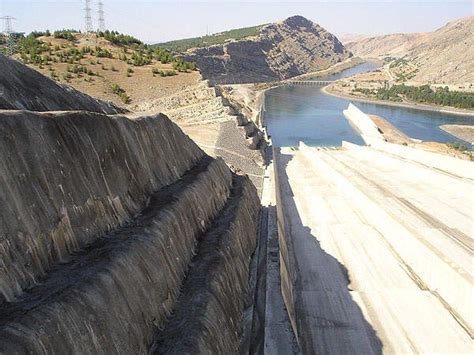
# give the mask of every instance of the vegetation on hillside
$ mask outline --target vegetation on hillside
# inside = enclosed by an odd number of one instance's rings
[[[125,90],[120,87],[119,85],[115,84],[113,84],[111,88],[113,93],[119,96],[123,103],[127,104],[130,103],[130,97],[126,94]]]
[[[109,49],[96,46],[93,48],[86,46],[81,47],[74,43],[69,45],[63,44],[53,46],[48,40],[48,36],[52,33],[48,31],[42,32],[35,31],[27,36],[21,36],[16,42],[15,52],[25,64],[32,64],[40,66],[47,65],[54,63],[82,64],[81,60],[87,57],[106,58],[117,58],[132,66],[142,66],[152,64],[155,59],[163,64],[172,64],[174,71],[187,72],[196,70],[196,64],[174,56],[170,51],[162,48],[151,48],[132,36],[126,35],[113,31],[98,32],[98,36],[108,40],[113,43],[122,47],[119,53],[113,52]],[[59,31],[55,31],[52,35],[55,38],[65,39],[71,42],[75,40],[74,34],[80,33],[74,30],[63,30]],[[89,64],[94,64],[91,59]],[[170,76],[169,72],[166,76]]]
[[[34,36],[36,38],[43,36],[51,36],[51,32],[48,30],[46,31],[35,31],[31,32],[30,36],[31,35]]]
[[[103,32],[101,31],[97,32],[98,36],[103,38],[114,44],[119,45],[141,45],[144,43],[143,42],[133,36],[122,34],[116,31],[111,31],[107,30]]]
[[[161,70],[157,68],[153,68],[152,70],[153,76],[158,75],[162,77],[172,76],[177,75],[177,74],[175,70]]]
[[[141,80],[145,72],[150,78],[159,77],[166,78],[176,76],[178,72],[188,73],[196,69],[196,64],[184,60],[173,55],[170,51],[163,48],[151,48],[134,37],[114,32],[105,31],[94,34],[81,34],[77,31],[71,30],[51,31],[40,32],[36,31],[26,36],[20,34],[15,41],[15,57],[24,63],[35,67],[55,81],[69,83],[73,85],[83,82],[105,84],[109,92],[115,94],[124,104],[129,104],[132,100],[125,90],[117,84],[110,85],[110,83],[118,82],[123,86],[128,88],[127,80],[135,75],[136,67],[150,67],[139,71]],[[0,42],[0,50],[5,49],[5,41]],[[103,40],[97,41],[98,38],[104,38],[108,43]],[[133,78],[129,84],[134,85]]]
[[[176,52],[182,52],[192,48],[205,47],[218,44],[222,44],[231,39],[238,40],[257,35],[261,28],[265,25],[257,26],[235,29],[215,34],[207,36],[197,37],[179,40],[172,41],[161,43],[154,45],[154,47],[164,48]]]
[[[42,64],[43,59],[40,55],[48,50],[48,46],[46,45],[35,37],[35,34],[31,34],[18,40],[16,48],[21,55],[21,57],[24,62],[28,62],[34,64]],[[47,61],[49,57],[45,56],[45,61]]]
[[[78,33],[81,32],[76,30],[70,29],[63,29],[65,30],[55,31],[54,32],[54,38],[59,39],[64,39],[69,41],[73,41],[75,40],[74,33]],[[44,35],[47,36],[46,32]]]
[[[406,100],[421,103],[432,104],[467,109],[474,109],[474,93],[455,91],[450,91],[448,87],[440,87],[433,90],[429,85],[415,86],[409,86],[403,84],[399,85],[394,85],[390,88],[374,89],[354,89],[353,92],[360,92],[368,96],[374,97],[381,100],[386,100],[400,102]]]

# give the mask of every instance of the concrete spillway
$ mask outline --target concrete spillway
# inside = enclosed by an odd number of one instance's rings
[[[175,335],[173,345],[178,349],[188,349],[185,339],[203,349],[219,349],[226,353],[238,352],[243,312],[249,302],[248,283],[250,259],[255,247],[258,210],[258,199],[255,189],[247,178],[233,174],[222,160],[209,158],[165,116],[160,115],[132,120],[121,116],[108,116],[81,112],[39,114],[28,112],[2,111],[0,115],[0,154],[4,165],[1,169],[0,199],[3,209],[1,215],[1,254],[0,353],[147,353],[160,336],[160,329],[168,330],[177,318],[191,323],[189,339]],[[183,313],[182,300],[197,299],[199,313]]]
[[[278,177],[280,184],[278,194],[281,205],[279,219],[283,293],[301,349],[305,353],[345,354],[350,353],[471,353],[473,344],[472,265],[474,205],[472,180],[457,176],[415,161],[366,147],[353,147],[348,144],[344,150],[331,150],[302,147],[297,151],[283,148],[275,157]]]

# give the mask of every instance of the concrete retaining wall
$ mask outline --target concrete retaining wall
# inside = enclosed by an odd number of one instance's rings
[[[291,239],[289,236],[289,223],[285,214],[281,196],[283,187],[279,180],[278,172],[280,168],[280,149],[273,147],[273,157],[275,185],[275,190],[277,217],[277,221],[279,245],[280,255],[279,254],[280,262],[281,288],[282,296],[288,312],[289,317],[295,336],[298,342],[298,336],[297,321],[295,305],[296,302],[295,297],[295,288],[297,273],[294,267],[295,263],[294,258],[294,253]]]
[[[384,141],[383,135],[379,132],[378,128],[368,115],[363,112],[354,105],[350,103],[347,109],[343,111],[344,115],[355,128],[361,135],[366,144],[370,145],[379,142]]]

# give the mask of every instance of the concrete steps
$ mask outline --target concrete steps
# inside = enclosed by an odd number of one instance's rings
[[[0,198],[2,207],[0,230],[0,257],[2,264],[0,271],[0,301],[14,301],[25,289],[35,285],[56,262],[68,262],[69,255],[95,240],[99,236],[126,223],[143,208],[149,195],[174,182],[205,154],[164,115],[156,115],[131,119],[121,116],[110,117],[94,113],[78,112],[50,113],[45,114],[21,111],[16,112],[6,111],[0,114],[0,127],[3,133],[0,137],[0,156],[3,163],[1,170]]]

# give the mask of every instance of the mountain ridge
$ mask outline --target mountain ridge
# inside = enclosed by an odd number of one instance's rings
[[[190,49],[180,55],[184,60],[195,62],[200,70],[203,77],[212,83],[219,84],[265,82],[285,79],[314,71],[325,69],[352,56],[352,55],[336,37],[317,24],[301,16],[293,16],[282,21],[262,26],[257,35],[235,40],[230,39],[224,43],[205,47]]]

